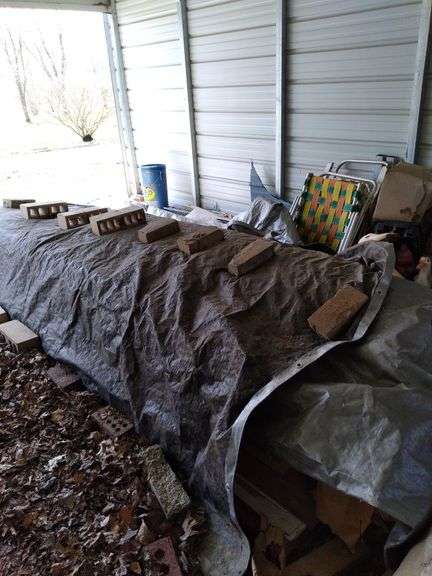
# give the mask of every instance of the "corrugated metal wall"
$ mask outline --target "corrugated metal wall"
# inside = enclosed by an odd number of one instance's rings
[[[255,160],[259,171],[270,186],[274,186],[275,108],[275,0],[236,0],[226,1],[204,0],[188,0],[190,44],[200,182],[202,203],[204,207],[239,210],[248,205],[250,198],[248,185],[251,159]]]
[[[308,171],[321,171],[328,161],[350,158],[374,158],[379,152],[405,157],[421,7],[421,0],[293,0],[287,2],[286,167],[285,193],[289,197],[299,190]],[[272,189],[275,183],[276,0],[187,0],[189,35],[201,202],[204,207],[238,211],[249,203],[249,162],[254,160],[266,184]],[[139,163],[164,162],[168,164],[170,203],[192,203],[192,184],[185,98],[185,82],[175,0],[116,0],[132,119]],[[432,77],[430,73],[423,126],[420,136],[419,160],[432,163]]]
[[[288,4],[288,42],[286,188],[288,197],[299,189],[308,171],[322,170],[328,161],[355,158],[373,159],[380,152],[404,157],[406,147],[421,5],[420,1],[376,0],[317,0],[291,0]]]
[[[151,163],[166,163],[167,169],[170,203],[192,204],[192,188],[190,154],[187,135],[187,121],[185,101],[185,84],[179,39],[177,5],[175,0],[118,0],[116,5],[120,36],[125,66],[127,88],[138,164]]]

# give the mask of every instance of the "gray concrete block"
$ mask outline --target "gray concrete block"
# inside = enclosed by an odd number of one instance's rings
[[[39,337],[33,331],[18,320],[13,320],[0,324],[0,334],[19,352],[40,346],[39,345]]]
[[[98,236],[109,234],[141,225],[146,224],[146,218],[144,210],[142,208],[133,206],[119,210],[113,210],[100,215],[90,217],[90,223],[92,232]]]
[[[37,203],[37,202],[21,204],[20,208],[21,212],[26,219],[49,219],[56,218],[59,213],[68,212],[68,203],[60,201],[54,202]]]
[[[57,222],[60,228],[65,229],[71,229],[75,228],[89,224],[90,217],[100,215],[108,212],[108,208],[100,208],[90,207],[58,214],[57,217]]]
[[[190,506],[190,499],[174,472],[167,462],[160,446],[154,445],[146,449],[145,454],[147,469],[147,479],[166,517],[169,519],[179,514],[185,510]]]

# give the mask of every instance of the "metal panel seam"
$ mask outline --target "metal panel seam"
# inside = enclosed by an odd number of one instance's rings
[[[196,206],[200,206],[200,191],[199,172],[197,152],[196,132],[194,112],[193,89],[192,83],[191,64],[189,45],[189,34],[188,19],[187,0],[177,0],[177,7],[180,41],[182,49],[182,55],[185,78],[185,92],[187,108],[188,122],[188,128],[191,152],[192,190],[193,201]]]

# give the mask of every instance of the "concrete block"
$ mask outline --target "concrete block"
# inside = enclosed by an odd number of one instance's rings
[[[8,321],[9,321],[9,316],[7,312],[1,307],[0,308],[0,324],[4,323]]]
[[[117,438],[125,434],[133,429],[133,425],[131,421],[124,417],[111,407],[107,406],[100,409],[93,413],[92,417],[107,434],[113,438]]]
[[[142,225],[146,223],[146,218],[144,210],[139,207],[130,207],[123,209],[110,211],[104,214],[90,217],[91,230],[97,235],[104,235]]]
[[[70,229],[75,228],[89,224],[90,217],[109,212],[108,211],[108,208],[99,208],[92,207],[88,208],[84,208],[79,210],[70,211],[65,213],[61,213],[57,215],[57,222],[60,228],[65,229]]]
[[[274,243],[263,239],[257,239],[249,244],[233,257],[228,266],[228,269],[230,273],[236,276],[240,276],[249,272],[260,266],[270,259],[274,254]]]
[[[39,336],[19,321],[13,320],[0,324],[0,334],[19,352],[40,346],[39,345]]]
[[[58,363],[53,367],[48,369],[47,373],[49,377],[60,389],[65,390],[76,388],[81,384],[81,379],[79,375],[75,373],[67,366],[60,363]]]
[[[3,206],[4,208],[13,209],[19,209],[22,204],[29,203],[33,203],[36,201],[33,199],[22,199],[8,198],[4,198],[3,201]]]
[[[338,291],[335,296],[328,300],[308,318],[309,325],[317,334],[326,339],[332,340],[346,330],[352,320],[360,310],[369,300],[368,296],[351,286],[346,286]]]
[[[182,574],[174,548],[170,536],[162,538],[146,546],[147,553],[152,564],[158,569],[158,573],[168,576],[182,576]]]
[[[178,248],[183,252],[189,255],[205,250],[215,245],[224,239],[224,235],[223,230],[213,226],[203,227],[199,230],[182,237],[178,241]]]
[[[185,510],[190,506],[190,499],[180,482],[166,460],[161,447],[157,445],[153,445],[145,450],[145,457],[147,468],[147,479],[167,519],[169,519],[179,514]]]
[[[165,218],[160,220],[150,222],[143,228],[138,231],[138,238],[140,242],[147,243],[151,243],[159,240],[171,235],[178,233],[180,229],[179,226],[178,221],[173,219]]]
[[[56,201],[58,202],[37,203],[37,202],[21,204],[20,209],[23,215],[27,219],[47,219],[56,218],[59,213],[68,212],[68,205],[66,202]]]

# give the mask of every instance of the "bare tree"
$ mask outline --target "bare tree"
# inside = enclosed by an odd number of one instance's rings
[[[79,87],[74,90],[68,89],[65,91],[58,87],[54,88],[51,94],[49,103],[52,116],[59,122],[70,129],[82,138],[84,142],[91,142],[96,131],[111,113],[111,108],[109,104],[108,90],[97,86],[92,88],[86,87]]]
[[[18,33],[12,34],[11,30],[7,28],[2,35],[2,42],[4,51],[11,70],[14,76],[15,83],[18,91],[22,108],[26,122],[31,123],[30,105],[28,95],[28,74],[27,61],[25,55],[26,47],[22,35]]]
[[[67,62],[63,40],[63,36],[60,31],[54,41],[47,44],[43,35],[39,32],[39,40],[33,44],[32,52],[49,81],[49,86],[47,99],[48,113],[58,121],[81,137],[84,142],[91,142],[96,131],[112,111],[109,104],[108,90],[99,85],[95,84],[96,70],[91,82],[86,83],[82,80],[78,86],[74,86],[67,74]]]
[[[67,64],[62,32],[58,32],[55,49],[49,48],[42,33],[39,30],[39,41],[34,44],[34,49],[33,54],[41,66],[44,72],[50,81],[64,87],[66,72],[66,64]]]

